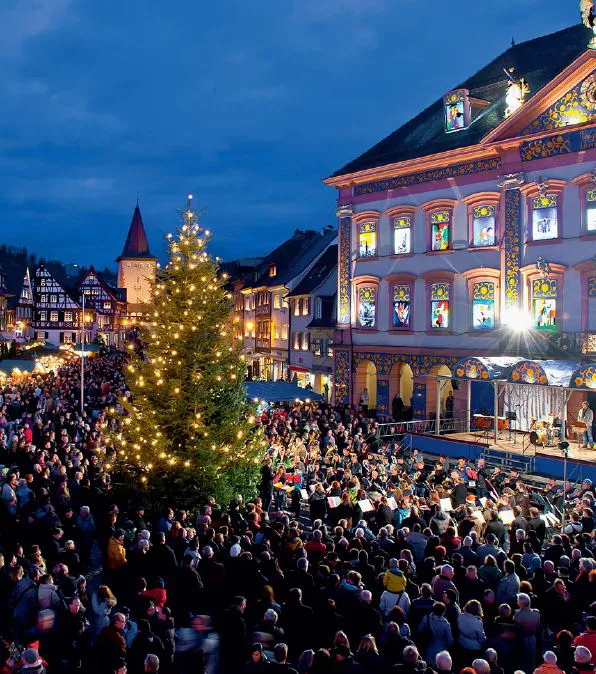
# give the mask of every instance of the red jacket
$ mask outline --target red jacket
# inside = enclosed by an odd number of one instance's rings
[[[588,648],[592,654],[591,664],[596,664],[596,631],[589,630],[579,635],[574,639],[573,644],[575,646],[583,646]]]

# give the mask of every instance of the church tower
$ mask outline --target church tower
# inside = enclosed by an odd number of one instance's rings
[[[155,279],[157,258],[151,254],[139,206],[137,202],[133,215],[128,234],[122,253],[117,259],[118,267],[118,287],[126,289],[127,295],[127,314],[133,314],[144,311],[140,305],[151,303],[152,285]]]

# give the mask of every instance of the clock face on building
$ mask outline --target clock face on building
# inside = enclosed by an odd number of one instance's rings
[[[582,83],[580,89],[580,97],[581,105],[587,110],[591,112],[596,111],[596,73],[591,73]]]

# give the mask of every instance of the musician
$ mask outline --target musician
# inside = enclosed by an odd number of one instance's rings
[[[586,424],[586,429],[583,434],[581,448],[594,448],[594,443],[592,431],[593,419],[593,412],[587,400],[584,400],[578,414],[577,420]]]
[[[479,499],[489,495],[489,490],[487,482],[490,478],[490,473],[485,460],[481,458],[478,460],[476,472],[477,476],[476,483],[476,494]]]

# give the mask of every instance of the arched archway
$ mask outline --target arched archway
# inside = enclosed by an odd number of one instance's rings
[[[375,365],[372,361],[365,360],[358,364],[355,374],[354,387],[354,405],[358,408],[362,391],[367,388],[369,396],[369,409],[376,409],[377,401],[377,370]]]
[[[396,394],[400,397],[403,403],[405,417],[408,417],[409,407],[411,409],[413,389],[413,371],[409,364],[405,362],[398,362],[393,367],[390,374],[390,403]]]
[[[446,417],[446,402],[450,393],[453,393],[452,381],[442,377],[451,377],[452,373],[449,367],[443,364],[433,365],[429,372],[431,379],[427,388],[427,409],[429,416],[434,417],[436,414],[436,398],[437,392],[436,381],[433,376],[440,376],[441,387],[440,394],[440,400],[441,416]]]

